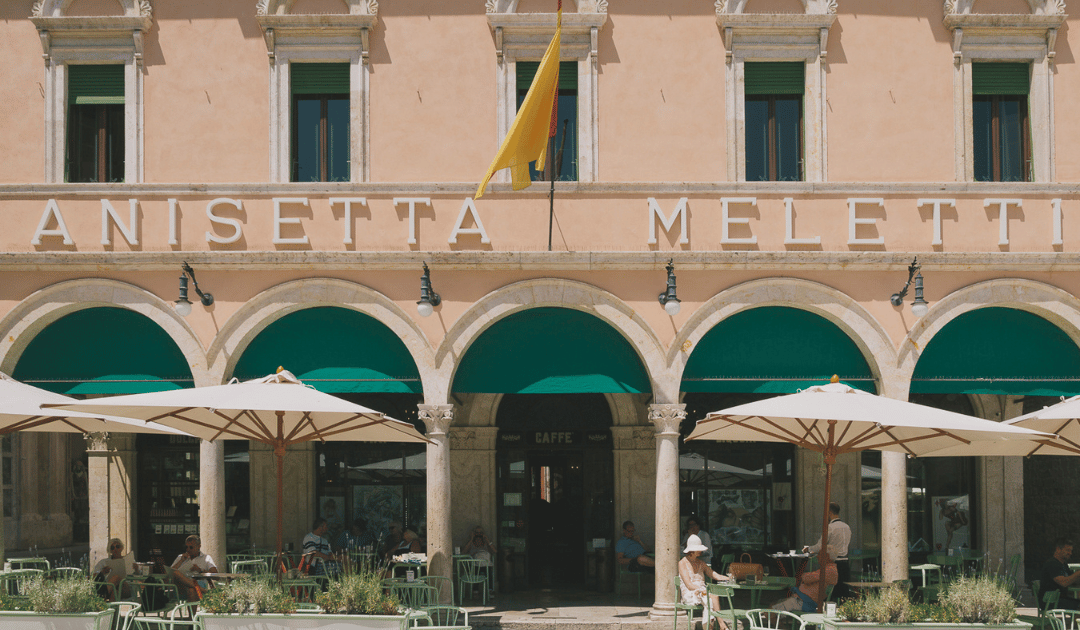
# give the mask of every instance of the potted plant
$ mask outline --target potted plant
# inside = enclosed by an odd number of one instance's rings
[[[294,630],[298,628],[329,630],[359,629],[382,630],[405,630],[408,618],[401,610],[398,601],[385,593],[379,577],[374,573],[345,574],[330,580],[327,590],[316,595],[316,602],[321,610],[297,614],[297,606],[287,587],[274,576],[264,576],[241,579],[213,588],[204,595],[198,615],[204,630]]]
[[[25,630],[110,630],[115,612],[97,592],[95,584],[86,577],[78,576],[47,580],[42,576],[32,577],[24,586],[24,596],[12,596],[5,587],[0,594],[0,626],[12,625]]]
[[[837,609],[837,617],[823,620],[829,630],[873,630],[877,628],[893,628],[907,626],[924,630],[955,630],[959,628],[968,628],[1012,630],[1026,630],[1032,625],[1017,620],[1016,606],[1007,586],[992,576],[964,576],[952,581],[938,603],[930,604],[917,604],[910,601],[906,586],[898,584],[843,602]]]

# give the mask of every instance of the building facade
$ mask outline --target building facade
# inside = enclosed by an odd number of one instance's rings
[[[480,201],[475,186],[504,137],[556,26],[555,0],[491,0],[466,3],[348,0],[24,0],[0,5],[0,48],[6,61],[0,127],[0,372],[77,397],[213,385],[288,369],[318,388],[418,424],[432,442],[423,448],[362,444],[302,445],[286,454],[286,540],[299,541],[317,514],[339,529],[361,514],[379,528],[396,519],[422,531],[435,572],[447,573],[449,556],[477,523],[494,535],[505,589],[565,583],[601,588],[607,574],[596,564],[630,518],[658,555],[655,614],[671,613],[671,584],[686,516],[702,517],[718,551],[790,549],[819,536],[823,478],[820,456],[778,444],[684,443],[683,436],[708,412],[837,376],[871,392],[1003,421],[1080,390],[1080,226],[1080,155],[1071,154],[1080,81],[1062,0],[669,0],[566,0],[554,159],[528,190],[513,192],[504,170]],[[114,435],[82,437],[11,435],[2,444],[4,525],[9,548],[62,546],[88,540],[94,555],[115,535],[144,555],[198,531],[214,556],[273,540],[273,454],[262,445]],[[1062,457],[927,459],[870,453],[841,457],[832,482],[861,554],[879,558],[886,578],[906,578],[908,558],[945,548],[986,550],[992,566],[1020,553],[1030,568],[1047,555],[1052,537],[1070,533],[1076,466]]]

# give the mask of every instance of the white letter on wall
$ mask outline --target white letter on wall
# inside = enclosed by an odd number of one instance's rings
[[[665,217],[662,210],[655,198],[648,198],[649,210],[649,237],[648,244],[657,244],[656,223],[657,218],[663,226],[665,231],[670,231],[675,222],[676,218],[680,219],[680,238],[678,242],[681,244],[688,244],[687,227],[687,217],[686,210],[687,198],[683,197],[679,199],[675,209],[670,217]]]
[[[1053,215],[1053,227],[1054,233],[1052,245],[1063,245],[1061,198],[1056,198],[1051,200]]]
[[[32,245],[40,245],[42,236],[63,236],[63,244],[68,245],[74,244],[55,199],[50,199],[47,204],[31,242]],[[57,224],[57,228],[51,230],[46,228],[54,217]]]
[[[222,244],[229,244],[238,241],[242,235],[242,226],[238,220],[216,216],[213,212],[214,208],[219,205],[225,204],[234,206],[238,211],[242,210],[242,202],[236,200],[225,198],[218,198],[210,201],[207,205],[206,213],[211,222],[216,224],[232,226],[234,232],[232,236],[226,237],[220,237],[212,232],[205,232],[206,241]]]
[[[178,245],[178,200],[174,198],[168,199],[169,207],[169,245]]]
[[[785,207],[786,227],[785,244],[804,244],[813,245],[820,244],[821,240],[820,236],[809,238],[796,239],[793,235],[793,223],[794,219],[793,204],[793,198],[788,197],[783,199]]]
[[[409,207],[409,215],[408,219],[409,225],[409,235],[407,244],[417,244],[416,235],[415,204],[422,203],[431,206],[430,198],[394,198],[393,203],[395,207],[400,203],[408,203]]]
[[[108,199],[101,199],[101,219],[102,223],[101,230],[101,245],[112,245],[109,226],[110,218],[130,245],[138,245],[138,199],[129,199],[129,221],[130,225],[126,227]]]
[[[955,208],[955,199],[920,199],[917,200],[917,209],[925,205],[933,204],[933,223],[934,231],[932,245],[942,245],[942,234],[941,205],[946,204]]]
[[[462,206],[454,229],[447,243],[453,244],[457,244],[457,238],[459,234],[477,234],[481,236],[481,243],[488,244],[490,240],[480,219],[472,198],[465,198]],[[464,228],[463,223],[467,214],[471,215],[475,224],[475,228]]]
[[[366,205],[366,198],[340,198],[330,197],[329,202],[331,208],[336,204],[340,203],[344,204],[345,208],[344,212],[345,232],[343,242],[345,244],[353,244],[352,231],[352,203],[358,203],[362,205]]]
[[[284,224],[292,224],[299,225],[301,221],[300,217],[283,218],[281,215],[281,204],[298,204],[308,207],[308,198],[273,198],[274,217],[273,215],[274,224],[272,244],[295,244],[304,245],[308,244],[308,238],[306,235],[296,238],[283,238],[281,235],[281,226]]]
[[[747,238],[729,238],[729,226],[735,224],[743,224],[749,226],[750,218],[737,218],[733,219],[729,218],[729,204],[733,203],[740,204],[748,204],[756,207],[756,197],[731,198],[721,197],[722,211],[722,231],[721,244],[757,244],[756,236],[752,236]]]
[[[1009,245],[1009,240],[1007,209],[1009,205],[1014,205],[1018,208],[1022,208],[1022,199],[984,199],[984,208],[996,205],[999,207],[999,241],[998,245]]]
[[[881,237],[869,239],[865,238],[860,239],[856,237],[856,229],[858,225],[876,225],[876,219],[856,218],[856,206],[860,204],[875,204],[883,208],[884,204],[883,198],[848,198],[849,218],[849,236],[848,245],[879,245],[884,244],[884,238]]]

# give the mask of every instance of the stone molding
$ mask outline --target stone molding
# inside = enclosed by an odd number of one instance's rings
[[[812,15],[836,14],[837,8],[837,0],[802,0],[805,15]],[[730,15],[745,14],[745,10],[749,0],[717,0],[714,4],[717,15]],[[788,17],[794,14],[776,14]]]
[[[446,436],[453,421],[454,415],[454,405],[442,405],[418,404],[418,417],[424,423],[426,430],[428,436]]]
[[[487,14],[515,14],[520,0],[486,0],[485,6]],[[608,10],[608,0],[577,0],[577,14],[606,14]],[[569,15],[574,15],[571,13],[564,13],[564,16]]]
[[[295,0],[258,0],[256,3],[256,17],[269,16],[282,16],[291,15],[291,11]],[[349,10],[349,15],[377,15],[378,11],[378,4],[377,0],[344,0]]]
[[[1064,0],[1026,0],[1031,10],[1032,15],[1065,15],[1066,4]],[[972,14],[976,0],[945,0],[943,8],[946,17],[956,15],[968,15]]]

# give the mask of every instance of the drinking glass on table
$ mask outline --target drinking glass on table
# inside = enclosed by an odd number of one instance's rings
[[[763,565],[763,569],[764,579],[763,581],[766,585],[768,582],[768,578],[770,574],[770,569],[771,569],[768,563],[767,563]]]

